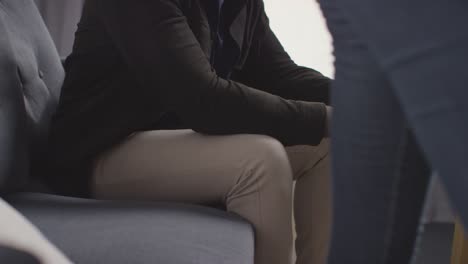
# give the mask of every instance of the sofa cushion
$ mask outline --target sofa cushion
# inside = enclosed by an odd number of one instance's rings
[[[0,192],[10,191],[21,186],[31,171],[41,166],[45,148],[47,132],[52,114],[55,110],[64,77],[64,71],[58,54],[33,0],[0,0],[0,147]]]
[[[40,262],[33,256],[25,252],[10,248],[6,247],[0,246],[0,263],[4,263],[25,264],[40,264]]]
[[[120,264],[129,263],[135,264],[144,263],[187,264],[253,264],[254,246],[254,238],[252,226],[238,216],[215,209],[190,205],[155,203],[98,201],[37,194],[22,194],[6,199],[42,231],[45,235],[73,261],[77,263],[97,264],[106,263]]]

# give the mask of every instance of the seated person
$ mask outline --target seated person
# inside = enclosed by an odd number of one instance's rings
[[[76,35],[73,52],[66,62],[66,77],[57,112],[54,118],[50,137],[52,166],[47,181],[57,192],[68,195],[97,198],[180,202],[206,205],[223,204],[229,212],[238,214],[254,225],[256,235],[255,264],[283,264],[291,262],[293,243],[292,206],[295,213],[297,263],[324,263],[327,253],[330,215],[329,184],[328,126],[330,79],[313,70],[297,66],[287,54],[270,28],[262,0],[95,0],[86,2]],[[294,196],[292,187],[296,180]]]

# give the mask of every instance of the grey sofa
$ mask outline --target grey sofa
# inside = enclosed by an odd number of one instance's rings
[[[191,205],[144,202],[101,201],[57,196],[52,194],[33,192],[26,188],[31,180],[36,177],[34,168],[41,164],[43,152],[47,145],[45,140],[50,119],[55,109],[64,77],[64,71],[59,57],[47,30],[38,12],[33,0],[0,0],[0,195],[39,228],[45,235],[73,261],[77,263],[148,263],[181,264],[202,263],[253,264],[254,244],[254,233],[250,224],[236,216],[217,209]],[[0,263],[31,263],[31,259],[4,248],[0,248]]]

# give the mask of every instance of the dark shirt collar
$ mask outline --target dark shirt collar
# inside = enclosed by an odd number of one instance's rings
[[[237,19],[239,15],[242,15],[243,8],[244,8],[248,0],[200,0],[201,4],[205,7],[207,14],[211,16],[213,14],[220,13],[222,9],[226,24],[227,27],[230,27],[233,21]],[[215,8],[217,8],[218,12],[215,11]]]
[[[214,30],[221,30],[219,26],[220,26],[221,18],[224,14],[222,14],[222,10],[225,0],[204,0],[204,9],[205,7],[207,17],[211,27]]]
[[[218,3],[218,11],[221,12],[222,7],[225,1],[226,0],[218,0],[217,3],[218,1],[217,5]]]
[[[205,14],[208,20],[212,33],[214,44],[211,48],[211,62],[221,77],[229,78],[230,73],[237,63],[240,57],[241,51],[243,45],[247,14],[246,7],[246,2],[249,0],[200,0],[201,4],[204,6]]]

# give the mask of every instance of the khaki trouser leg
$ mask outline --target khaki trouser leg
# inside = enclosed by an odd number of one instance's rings
[[[292,251],[292,188],[293,176],[290,163],[285,148],[277,141],[269,137],[256,135],[208,136],[196,133],[190,130],[173,130],[171,131],[151,131],[134,134],[121,144],[102,156],[97,163],[94,175],[94,193],[97,198],[166,201],[202,204],[224,203],[229,211],[237,213],[253,224],[256,234],[255,264],[281,264],[290,263]]]
[[[294,212],[296,235],[295,245],[297,258],[296,264],[322,264],[326,263],[330,236],[331,222],[331,202],[330,169],[329,144],[328,140],[324,140],[318,147],[304,146],[291,147],[287,149],[293,171],[294,179],[296,180],[294,196]]]

